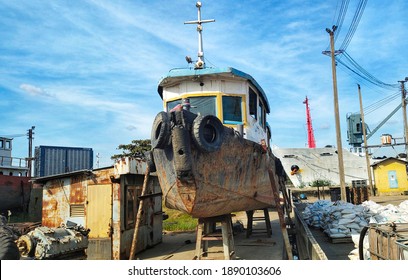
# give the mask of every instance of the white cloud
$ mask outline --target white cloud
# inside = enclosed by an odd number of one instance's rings
[[[41,88],[37,87],[33,85],[27,84],[22,84],[20,85],[20,89],[21,89],[27,93],[32,96],[39,97],[54,97],[55,95],[49,93],[45,90]]]

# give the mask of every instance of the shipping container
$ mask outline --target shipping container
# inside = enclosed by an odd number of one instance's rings
[[[76,147],[68,147],[46,146],[39,146],[35,148],[35,160],[34,173],[35,177],[41,177],[54,175],[69,172],[93,168],[93,152],[92,148]]]

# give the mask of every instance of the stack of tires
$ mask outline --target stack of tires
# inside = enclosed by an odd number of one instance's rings
[[[4,216],[0,215],[0,260],[19,260],[20,258],[20,254],[17,246],[14,240],[13,233],[11,229],[7,227],[7,220]]]

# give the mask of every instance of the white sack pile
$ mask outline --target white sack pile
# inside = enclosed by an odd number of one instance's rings
[[[363,227],[373,223],[377,224],[386,223],[408,223],[408,200],[401,202],[399,206],[389,205],[384,206],[372,201],[365,201],[360,205],[356,205],[341,201],[333,202],[326,200],[320,200],[308,206],[303,210],[303,217],[308,225],[317,228],[322,228],[329,237],[334,238],[351,237],[355,245],[355,249],[351,251],[348,257],[352,260],[359,260],[358,251],[360,233]],[[367,237],[364,240],[363,252],[365,259],[369,259],[370,255],[368,251],[368,242]]]
[[[317,228],[322,228],[329,237],[334,238],[350,237],[354,234],[359,234],[365,225],[366,226],[370,223],[384,223],[388,222],[403,223],[408,223],[408,200],[402,202],[399,206],[389,205],[383,206],[372,201],[365,201],[360,205],[356,205],[341,201],[333,202],[326,200],[320,200],[308,206],[307,206],[303,212],[303,217],[308,225]]]

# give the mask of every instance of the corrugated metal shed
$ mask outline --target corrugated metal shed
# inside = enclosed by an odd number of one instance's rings
[[[93,168],[93,152],[92,148],[74,147],[41,146],[35,148],[35,177],[42,177],[47,176],[80,170]]]
[[[135,220],[140,201],[145,200],[136,249],[136,253],[162,242],[162,194],[156,173],[150,174],[146,194],[141,198],[141,191],[144,181],[147,164],[145,160],[124,158],[116,162],[114,166],[91,170],[82,170],[61,174],[36,178],[34,182],[41,185],[43,189],[42,218],[42,224],[49,227],[57,227],[70,221],[81,225],[90,230],[89,237],[89,245],[87,251],[88,259],[129,259],[130,252],[135,226]]]

